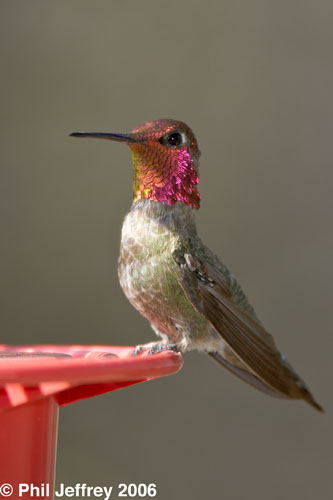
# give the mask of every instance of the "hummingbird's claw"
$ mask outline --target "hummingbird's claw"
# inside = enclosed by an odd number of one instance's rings
[[[138,347],[137,345],[133,351],[132,355],[135,356],[139,355],[140,354],[146,349],[148,348],[144,345],[138,345]]]

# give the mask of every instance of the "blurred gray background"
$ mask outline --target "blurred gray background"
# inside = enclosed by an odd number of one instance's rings
[[[1,238],[1,343],[93,343],[135,345],[155,338],[148,323],[132,308],[121,291],[116,272],[121,222],[131,203],[131,163],[129,150],[122,145],[100,141],[80,141],[67,137],[70,132],[80,130],[127,132],[146,120],[169,117],[185,121],[195,130],[202,153],[200,190],[203,200],[197,223],[202,238],[221,257],[239,279],[267,328],[275,335],[278,344],[327,410],[323,416],[302,402],[288,402],[271,399],[237,380],[202,354],[186,353],[184,369],[178,374],[73,405],[61,411],[57,482],[110,486],[123,482],[156,482],[159,499],[278,499],[327,500],[332,493],[332,246],[332,171],[333,5],[331,1],[152,1],[31,0],[27,2],[12,0],[0,5],[1,169],[0,196]]]

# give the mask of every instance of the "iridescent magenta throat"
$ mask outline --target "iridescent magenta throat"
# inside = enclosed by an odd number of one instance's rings
[[[141,146],[131,148],[133,155],[134,179],[134,201],[146,198],[158,202],[164,202],[169,205],[173,205],[178,201],[182,202],[195,208],[199,208],[200,204],[200,196],[197,187],[199,181],[198,174],[193,165],[193,161],[190,154],[185,147],[179,150],[170,150],[167,155],[161,147],[145,147]]]

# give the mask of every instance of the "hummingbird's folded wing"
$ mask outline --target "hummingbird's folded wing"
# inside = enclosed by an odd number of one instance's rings
[[[181,272],[180,284],[188,298],[196,309],[205,316],[229,347],[251,373],[268,388],[268,392],[284,397],[305,399],[318,409],[322,409],[314,400],[311,394],[277,349],[273,338],[254,317],[240,308],[233,300],[232,293],[229,287],[228,280],[212,265],[188,254],[184,254],[184,262],[178,262]]]

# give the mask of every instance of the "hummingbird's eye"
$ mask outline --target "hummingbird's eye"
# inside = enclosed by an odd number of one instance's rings
[[[170,146],[175,146],[175,147],[179,146],[182,142],[182,137],[180,133],[178,132],[174,132],[167,137],[167,141]]]
[[[159,141],[163,145],[176,148],[180,146],[180,145],[184,143],[184,139],[183,135],[179,132],[168,132],[170,133],[163,135]]]

